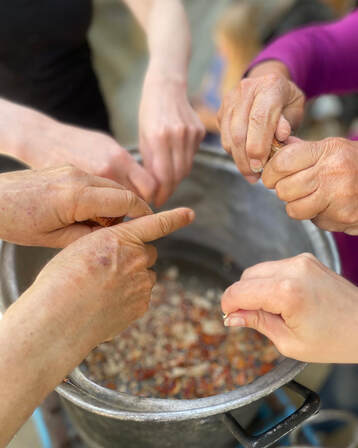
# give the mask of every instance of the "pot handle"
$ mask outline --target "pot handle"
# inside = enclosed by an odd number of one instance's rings
[[[318,412],[320,407],[320,398],[315,392],[292,380],[286,386],[298,394],[305,398],[305,400],[301,407],[292,414],[265,432],[257,436],[251,435],[247,433],[229,412],[223,414],[222,418],[223,422],[237,440],[241,443],[244,448],[268,448],[290,432],[302,423],[308,418]]]

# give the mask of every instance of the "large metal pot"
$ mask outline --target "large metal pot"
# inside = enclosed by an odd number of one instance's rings
[[[236,445],[235,437],[246,447],[267,447],[318,410],[320,400],[314,393],[291,381],[306,364],[283,357],[273,370],[248,385],[233,391],[206,398],[185,400],[139,398],[105,389],[89,381],[78,368],[74,371],[69,382],[61,384],[56,390],[62,397],[74,424],[90,447],[156,447],[231,447]],[[240,270],[262,261],[285,258],[307,251],[316,255],[322,262],[339,273],[339,260],[332,236],[328,233],[321,231],[310,222],[298,222],[290,219],[285,212],[283,204],[261,184],[253,186],[245,182],[233,164],[221,150],[202,147],[197,156],[191,176],[185,180],[169,202],[166,207],[185,205],[195,208],[197,219],[193,225],[162,241],[159,247],[159,255],[187,257],[190,261],[226,276],[228,281],[237,280]],[[20,247],[2,242],[0,255],[1,277],[1,306],[6,309],[31,283],[41,268],[56,252],[42,248]],[[296,413],[259,438],[248,436],[240,425],[247,425],[260,399],[286,384],[305,397],[305,403]],[[224,273],[217,254],[229,256],[236,268]]]

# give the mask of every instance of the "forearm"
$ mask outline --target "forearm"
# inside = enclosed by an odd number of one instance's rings
[[[16,432],[42,401],[87,354],[74,344],[71,335],[71,330],[67,330],[68,326],[59,325],[62,316],[53,317],[53,311],[49,312],[49,297],[38,297],[29,289],[13,306],[8,309],[0,323],[0,447],[6,446]]]
[[[307,97],[311,97],[325,93],[338,93],[352,91],[358,89],[358,79],[356,75],[358,71],[358,61],[354,56],[358,50],[358,37],[355,30],[358,25],[358,11],[335,23],[322,25],[306,28],[292,32],[276,40],[260,53],[250,66],[249,71],[258,64],[267,61],[274,60],[279,61],[286,66],[292,80],[303,90]]]
[[[0,153],[12,156],[20,160],[34,168],[41,168],[58,164],[63,164],[63,155],[61,152],[61,135],[65,133],[66,126],[35,110],[0,98]]]
[[[185,11],[180,0],[124,0],[128,5],[146,32],[150,58],[147,76],[152,75],[156,77],[168,79],[181,84],[186,84],[187,78],[187,72],[191,50],[191,38],[189,26]]]

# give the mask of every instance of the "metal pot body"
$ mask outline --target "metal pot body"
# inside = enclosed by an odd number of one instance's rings
[[[232,448],[237,447],[237,443],[221,419],[221,414],[208,417],[181,421],[158,422],[154,421],[137,422],[120,420],[103,415],[99,415],[83,409],[63,398],[65,407],[72,421],[87,445],[91,448],[125,448],[129,447],[138,448],[205,448],[209,447]],[[235,417],[244,427],[252,420],[256,413],[259,405],[259,400],[234,412]]]
[[[163,240],[159,245],[159,257],[162,253],[171,254],[174,259],[180,255],[216,273],[219,269],[230,283],[239,279],[239,271],[263,261],[280,259],[293,256],[303,252],[311,252],[330,268],[339,273],[339,260],[332,236],[320,230],[310,222],[300,222],[292,220],[288,217],[281,201],[261,184],[249,185],[241,176],[234,165],[222,151],[203,147],[197,155],[191,176],[185,179],[168,203],[167,208],[190,205],[196,212],[196,221],[190,226]],[[134,397],[105,389],[89,381],[78,368],[72,373],[70,382],[61,385],[56,389],[66,402],[66,406],[76,427],[91,447],[191,447],[197,448],[211,446],[223,448],[237,445],[234,437],[223,420],[222,415],[234,415],[244,427],[253,417],[259,400],[290,381],[304,368],[305,364],[283,357],[274,369],[250,384],[227,393],[205,398],[190,400],[169,400]],[[56,252],[50,249],[23,247],[2,243],[0,255],[0,287],[1,292],[0,311],[10,305],[34,280],[40,269]],[[225,269],[222,259],[230,259],[230,263],[240,269]],[[220,261],[217,254],[223,257]]]

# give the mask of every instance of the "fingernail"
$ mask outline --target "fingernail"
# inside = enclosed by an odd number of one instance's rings
[[[228,316],[224,321],[224,326],[231,327],[241,327],[246,325],[244,319],[240,317],[236,316],[234,317],[233,315],[232,317]]]
[[[195,218],[195,212],[192,210],[191,209],[188,213],[188,214],[190,221],[193,221]]]
[[[250,165],[251,170],[255,173],[259,173],[263,171],[263,169],[262,162],[260,160],[256,159],[251,159],[249,163]]]

